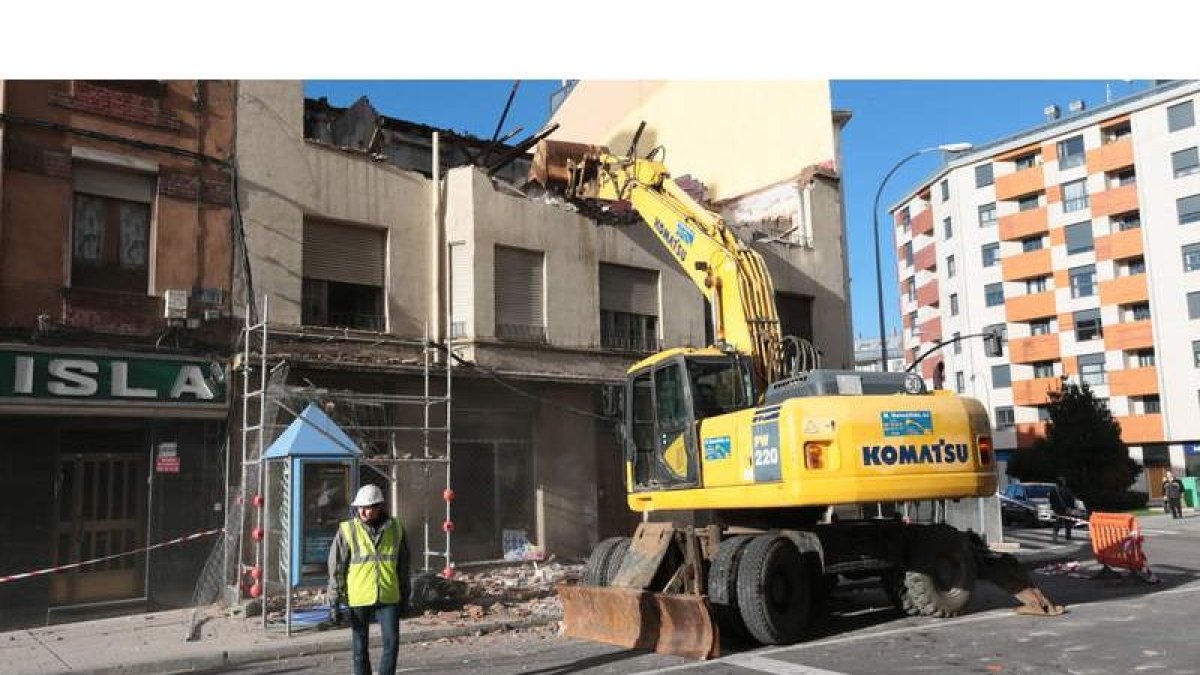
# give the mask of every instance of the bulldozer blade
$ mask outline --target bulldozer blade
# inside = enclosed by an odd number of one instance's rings
[[[607,149],[601,146],[562,141],[543,140],[537,144],[533,160],[530,167],[529,178],[546,188],[572,192],[573,172],[587,163],[598,159]]]
[[[631,649],[647,650],[694,659],[708,659],[719,655],[719,637],[704,596],[656,594],[634,589],[560,584],[557,588],[564,609],[565,636],[604,643]]]
[[[1014,556],[984,550],[977,559],[980,577],[994,584],[1010,594],[1023,604],[1015,609],[1017,613],[1034,616],[1056,616],[1066,613],[1066,608],[1051,601],[1036,585],[1028,573]]]

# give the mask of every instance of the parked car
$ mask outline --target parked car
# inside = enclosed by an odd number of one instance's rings
[[[1002,521],[1005,525],[1022,524],[1034,527],[1052,525],[1055,517],[1050,501],[1050,495],[1057,487],[1052,483],[1015,483],[1007,485],[1000,497]]]

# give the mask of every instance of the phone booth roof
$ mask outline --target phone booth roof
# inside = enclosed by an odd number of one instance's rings
[[[272,444],[263,455],[263,459],[277,459],[291,457],[357,458],[362,454],[361,450],[339,426],[314,403],[310,403],[304,410]]]

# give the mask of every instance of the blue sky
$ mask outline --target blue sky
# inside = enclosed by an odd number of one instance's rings
[[[1083,99],[1090,108],[1104,103],[1109,93],[1115,99],[1147,88],[1148,81],[1098,80],[836,80],[831,82],[834,108],[848,109],[854,114],[843,135],[843,166],[851,276],[851,293],[854,333],[868,338],[878,333],[871,207],[880,180],[896,162],[916,149],[955,142],[984,143],[1041,124],[1045,106],[1056,103],[1065,111],[1070,100]],[[512,80],[414,80],[406,81],[306,81],[306,95],[328,97],[332,105],[345,106],[365,94],[383,114],[491,138],[512,86]],[[517,138],[525,138],[542,127],[548,117],[550,94],[560,87],[560,81],[522,81],[501,135],[524,126]],[[940,158],[934,152],[909,162],[890,179],[881,199],[881,211],[937,168]],[[882,213],[885,312],[889,333],[900,326],[894,249],[886,224],[886,214]]]

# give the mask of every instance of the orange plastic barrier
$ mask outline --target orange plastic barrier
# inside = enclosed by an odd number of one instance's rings
[[[1142,549],[1142,536],[1140,528],[1135,518],[1130,514],[1093,513],[1089,519],[1092,547],[1096,560],[1107,567],[1115,567],[1127,569],[1133,572],[1148,571],[1148,560]]]

